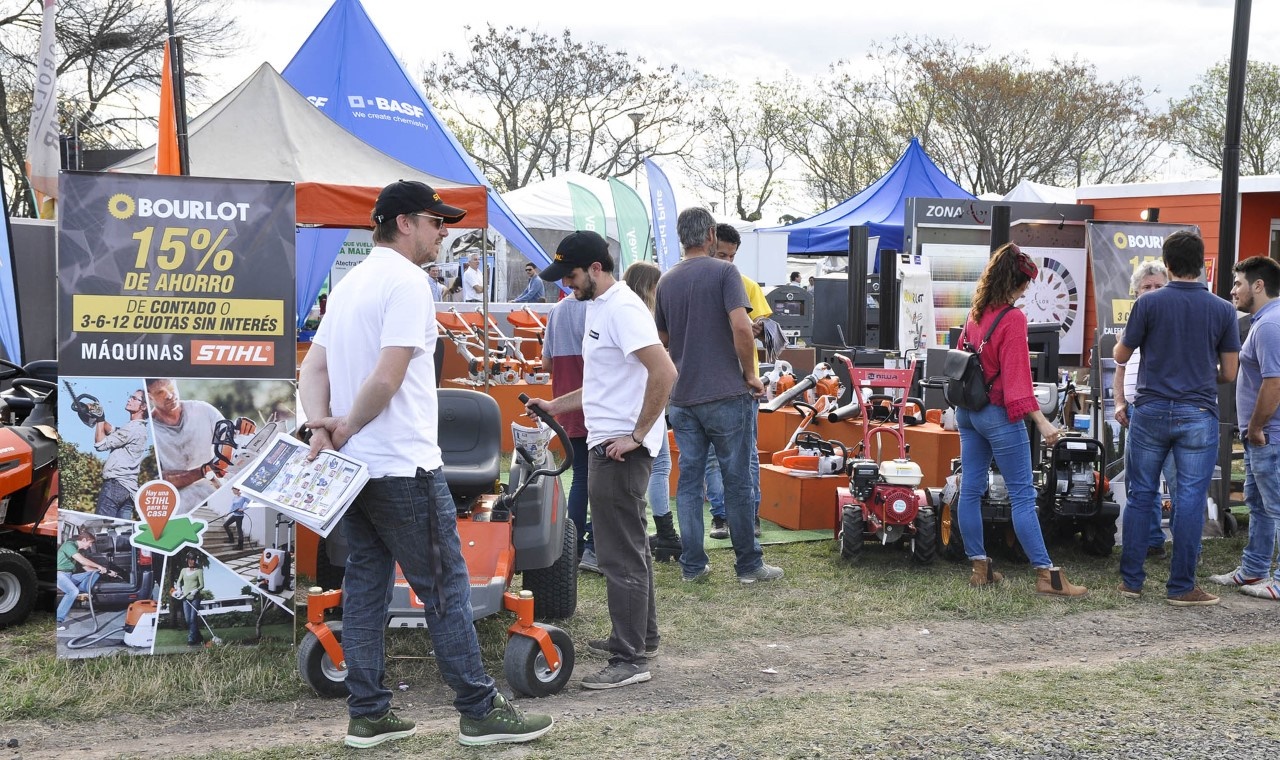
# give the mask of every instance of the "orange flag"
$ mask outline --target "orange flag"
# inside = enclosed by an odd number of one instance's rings
[[[156,153],[156,173],[162,175],[180,175],[181,171],[177,139],[174,88],[172,73],[169,41],[165,41],[160,100],[160,110],[158,124],[158,139]]]

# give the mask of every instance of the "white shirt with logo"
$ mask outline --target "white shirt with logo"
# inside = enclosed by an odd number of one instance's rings
[[[661,345],[653,317],[643,302],[624,282],[619,281],[588,304],[582,348],[584,363],[582,399],[588,446],[594,446],[612,439],[629,437],[635,429],[643,403],[647,381],[647,370],[635,355],[636,351],[652,345]],[[644,447],[655,457],[667,432],[661,418],[644,435]]]

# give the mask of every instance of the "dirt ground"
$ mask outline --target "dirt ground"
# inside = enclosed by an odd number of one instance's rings
[[[1060,666],[1079,668],[1103,667],[1127,660],[1170,656],[1280,637],[1280,616],[1273,604],[1227,592],[1217,608],[1173,609],[1161,604],[1139,603],[1128,609],[1053,616],[1015,623],[957,622],[878,629],[852,629],[841,634],[787,641],[750,641],[735,648],[701,652],[664,651],[656,661],[651,683],[607,692],[587,692],[573,683],[560,695],[535,702],[523,700],[522,705],[553,714],[561,723],[579,718],[604,719],[673,706],[685,708],[722,703],[727,689],[746,694],[797,694],[841,684],[856,684],[855,691],[948,678],[988,679],[1004,672]],[[143,756],[154,757],[286,746],[317,742],[336,748],[345,730],[345,706],[341,700],[308,699],[290,703],[256,704],[249,708],[186,710],[170,719],[147,719],[122,713],[111,720],[74,726],[26,722],[0,727],[0,744],[14,737],[20,743],[0,757],[28,759],[50,757],[106,758],[129,756],[129,747],[147,747]],[[458,725],[446,691],[435,682],[396,697],[398,710],[419,722],[420,730],[452,735]],[[580,651],[575,681],[599,662]],[[897,655],[885,658],[874,642],[892,642]],[[902,669],[903,662],[919,663],[916,671]]]

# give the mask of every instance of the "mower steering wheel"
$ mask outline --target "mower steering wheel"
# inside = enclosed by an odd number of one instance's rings
[[[21,366],[6,360],[0,358],[0,379],[6,379],[14,376],[26,374],[26,370]]]
[[[31,377],[20,377],[13,379],[11,384],[13,388],[21,391],[29,398],[37,402],[45,400],[58,389],[56,383]],[[9,363],[0,360],[0,365],[8,365]]]

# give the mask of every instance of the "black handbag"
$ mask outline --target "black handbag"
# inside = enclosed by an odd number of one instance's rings
[[[948,350],[944,363],[943,372],[948,381],[944,391],[944,396],[950,405],[972,411],[980,411],[990,403],[989,391],[1001,372],[997,372],[990,382],[985,381],[980,355],[997,326],[1006,314],[1013,309],[1012,305],[1001,311],[979,345],[975,349],[966,338],[967,328],[961,333],[961,348]]]

